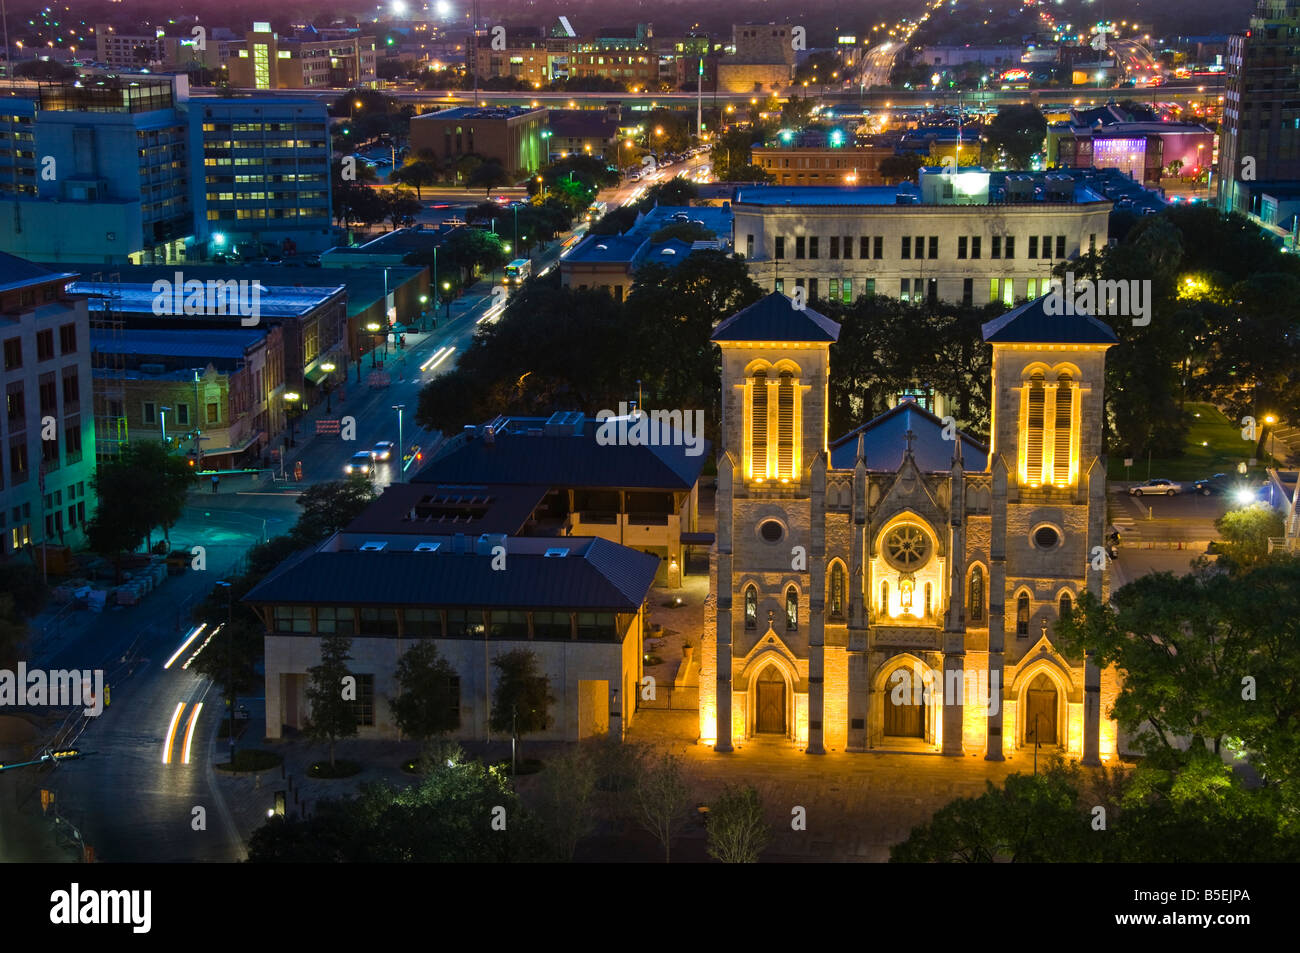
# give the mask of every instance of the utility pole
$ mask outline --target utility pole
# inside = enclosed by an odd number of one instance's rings
[[[229,753],[231,767],[233,771],[235,760],[235,721],[236,695],[234,679],[234,634],[232,621],[233,607],[233,584],[228,581],[218,581],[215,585],[225,588],[227,592],[228,602],[227,637],[229,641],[228,664],[230,714],[229,721]]]
[[[391,405],[398,413],[399,438],[398,443],[397,475],[394,481],[398,483],[404,482],[403,465],[404,461],[403,418],[404,404]]]

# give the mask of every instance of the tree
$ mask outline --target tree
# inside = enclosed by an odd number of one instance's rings
[[[194,474],[184,457],[172,454],[159,442],[146,440],[125,446],[118,458],[100,463],[93,481],[98,500],[97,512],[87,523],[86,532],[92,550],[110,559],[119,575],[122,554],[133,551],[143,542],[150,542],[154,528],[161,526],[166,537],[182,513],[189,489],[194,485]]]
[[[418,641],[399,660],[394,674],[401,691],[397,697],[389,699],[389,705],[395,722],[403,734],[424,740],[456,730],[460,726],[459,709],[459,691],[456,672],[447,661],[440,656],[435,641]]]
[[[344,183],[335,187],[333,194],[333,210],[337,221],[342,225],[356,221],[368,226],[382,221],[386,216],[386,208],[381,193],[374,189],[354,183]]]
[[[534,806],[556,857],[565,862],[572,861],[578,843],[595,829],[594,800],[598,778],[597,759],[586,743],[548,760],[539,780]]]
[[[29,634],[28,624],[16,607],[14,595],[8,592],[0,592],[0,667],[10,671],[14,669],[20,657],[20,653],[27,641]]]
[[[716,233],[705,227],[691,222],[677,222],[660,228],[650,236],[650,242],[655,243],[665,242],[674,239],[689,243],[713,240],[717,238]]]
[[[401,788],[385,783],[364,785],[358,796],[320,801],[309,821],[273,817],[249,838],[249,861],[255,863],[490,863],[523,862],[547,859],[540,824],[522,807],[504,773],[475,761],[439,762],[415,785]]]
[[[1012,774],[1000,789],[988,781],[985,795],[958,799],[938,810],[929,822],[913,829],[908,839],[890,849],[890,862],[926,863],[943,862],[1021,862],[1028,863],[1097,861],[1100,843],[1093,840],[1087,817],[1079,808],[1080,768],[1066,765],[1058,759],[1037,775]]]
[[[1030,167],[1033,156],[1041,148],[1047,132],[1047,124],[1044,115],[1037,107],[1030,105],[1007,105],[999,108],[998,112],[986,129],[985,137],[989,146],[996,152],[1000,151],[1006,154],[1008,165],[1014,169],[1026,169]]]
[[[651,761],[641,773],[634,793],[642,826],[659,840],[665,851],[665,863],[670,863],[671,845],[688,821],[691,797],[689,788],[682,775],[681,760],[666,751],[662,758]]]
[[[383,193],[383,199],[384,217],[388,219],[394,228],[398,227],[404,219],[411,217],[419,213],[423,208],[422,204],[408,190],[394,189]]]
[[[1219,545],[1221,564],[1235,571],[1250,569],[1268,560],[1269,556],[1268,542],[1270,537],[1282,537],[1285,531],[1285,519],[1279,511],[1262,503],[1256,503],[1246,507],[1228,511],[1214,522],[1221,537]]]
[[[925,164],[924,158],[916,153],[904,153],[887,156],[881,160],[879,167],[880,174],[887,184],[897,184],[914,181],[920,168]]]
[[[312,485],[295,500],[303,509],[290,534],[298,548],[321,542],[352,521],[374,501],[376,494],[373,484],[363,477],[353,476],[345,480]]]
[[[469,174],[466,181],[467,187],[484,187],[485,195],[490,193],[492,189],[509,183],[510,177],[499,161],[491,159],[476,166]]]
[[[335,768],[335,746],[338,739],[356,736],[358,729],[356,698],[347,698],[345,679],[355,678],[345,664],[350,660],[351,638],[344,636],[331,636],[321,638],[322,663],[309,669],[309,684],[306,692],[311,708],[311,713],[307,728],[309,736],[314,740],[328,742],[330,767]]]
[[[1225,744],[1247,756],[1266,781],[1293,804],[1299,803],[1300,751],[1294,743],[1300,717],[1294,700],[1300,696],[1300,559],[1276,555],[1272,560],[1230,575],[1208,565],[1187,577],[1164,573],[1144,576],[1121,588],[1106,605],[1090,593],[1082,593],[1069,619],[1059,621],[1056,636],[1063,652],[1077,656],[1089,651],[1099,667],[1114,665],[1123,672],[1122,688],[1110,714],[1154,764],[1177,770],[1200,752],[1219,757]]]
[[[35,564],[15,561],[0,565],[0,594],[8,594],[13,600],[12,613],[23,618],[31,618],[38,614],[47,602],[50,591],[42,578],[42,574]]]
[[[409,162],[392,172],[389,177],[389,181],[394,184],[415,187],[417,199],[422,201],[422,187],[433,186],[442,179],[443,172],[439,163],[434,160],[418,158]]]
[[[490,730],[497,733],[509,733],[519,750],[523,735],[545,730],[550,724],[550,706],[554,703],[547,676],[539,672],[537,656],[529,650],[517,649],[497,656],[492,663],[498,671],[497,684],[493,699],[489,723]]]
[[[662,205],[670,206],[689,205],[691,200],[699,196],[698,185],[679,175],[668,180],[654,185],[647,191],[647,206]]]
[[[756,789],[748,785],[738,788],[728,785],[711,806],[707,818],[707,850],[710,856],[724,863],[755,863],[770,840],[771,830],[764,818],[760,799]]]

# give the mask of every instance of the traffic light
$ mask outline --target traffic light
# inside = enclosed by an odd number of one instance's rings
[[[57,761],[62,760],[68,760],[79,759],[81,756],[79,749],[63,749],[49,752],[50,758]]]

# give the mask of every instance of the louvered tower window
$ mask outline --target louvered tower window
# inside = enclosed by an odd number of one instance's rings
[[[794,435],[794,387],[792,375],[789,371],[781,373],[778,391],[778,476],[788,478],[793,476]]]
[[[766,478],[768,471],[767,459],[768,455],[768,398],[767,375],[765,371],[755,372],[752,385],[751,432],[752,462],[753,477]]]
[[[1064,372],[1059,375],[1056,394],[1053,445],[1053,484],[1059,487],[1069,486],[1070,481],[1071,442],[1072,438],[1072,411],[1075,392],[1070,375]]]
[[[1044,380],[1042,372],[1033,374],[1029,386],[1027,416],[1025,421],[1026,437],[1026,482],[1030,485],[1040,485],[1043,481],[1044,402],[1045,398]]]

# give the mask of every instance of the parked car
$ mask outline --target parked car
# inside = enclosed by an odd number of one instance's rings
[[[1127,493],[1134,496],[1157,495],[1173,496],[1183,491],[1180,483],[1164,478],[1154,478],[1130,487]]]
[[[1226,494],[1232,489],[1228,475],[1224,473],[1216,473],[1210,478],[1194,481],[1191,488],[1197,493],[1204,496]]]
[[[373,476],[375,469],[373,451],[359,451],[351,456],[344,468],[345,474],[350,475],[358,474],[368,476]]]

